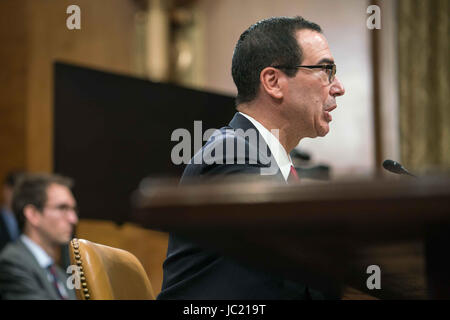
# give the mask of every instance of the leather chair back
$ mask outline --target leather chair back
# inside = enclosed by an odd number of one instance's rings
[[[73,239],[70,243],[70,256],[71,264],[79,267],[80,273],[80,282],[81,286],[76,291],[77,298],[80,300],[126,300],[131,299],[135,300],[154,299],[154,296],[151,284],[143,267],[137,258],[129,252],[119,249],[95,243],[81,239]]]

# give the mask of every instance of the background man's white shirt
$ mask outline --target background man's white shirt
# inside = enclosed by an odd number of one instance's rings
[[[25,245],[31,252],[38,262],[38,264],[42,267],[40,268],[46,269],[53,264],[53,260],[41,247],[28,237],[26,235],[22,234],[20,237],[21,240]]]

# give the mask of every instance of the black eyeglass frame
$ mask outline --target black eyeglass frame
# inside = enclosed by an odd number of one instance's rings
[[[76,206],[72,207],[68,205],[64,204],[60,204],[60,205],[51,206],[47,205],[44,206],[44,208],[52,209],[53,210],[57,210],[64,213],[64,214],[68,214],[66,213],[71,210],[75,212],[78,216],[79,212],[79,208]]]
[[[328,74],[328,79],[330,84],[334,81],[336,73],[336,65],[334,64],[325,64],[323,65],[302,65],[290,66],[286,66],[278,65],[272,66],[273,68],[282,69],[292,69],[299,68],[318,69],[322,69],[331,70],[331,73]]]

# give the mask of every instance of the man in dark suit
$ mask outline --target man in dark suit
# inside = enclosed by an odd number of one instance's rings
[[[13,189],[16,181],[21,174],[20,172],[9,172],[6,177],[3,186],[3,204],[0,210],[0,253],[7,243],[17,240],[20,234],[17,222],[11,206]]]
[[[36,174],[24,174],[18,182],[13,194],[12,207],[17,217],[19,228],[23,233],[18,240],[6,246],[0,256],[0,295],[2,299],[12,299],[16,300],[29,299],[75,299],[74,289],[67,285],[67,277],[65,273],[55,262],[63,245],[67,244],[71,239],[74,227],[78,220],[76,209],[76,202],[70,190],[73,182],[69,179],[58,175]]]
[[[241,36],[235,48],[232,63],[232,76],[238,90],[236,101],[238,111],[228,126],[216,131],[186,167],[182,179],[183,184],[194,178],[207,179],[218,175],[241,174],[252,174],[271,177],[284,182],[299,179],[288,155],[298,144],[302,138],[324,136],[328,133],[332,110],[336,108],[336,97],[344,94],[345,90],[336,76],[336,67],[327,42],[319,26],[300,17],[280,17],[263,20],[250,27]],[[304,284],[295,283],[271,274],[245,266],[236,261],[201,247],[171,233],[166,260],[163,265],[164,271],[163,287],[158,299],[287,299],[336,298],[339,293],[335,292],[321,294],[307,287],[307,278]]]

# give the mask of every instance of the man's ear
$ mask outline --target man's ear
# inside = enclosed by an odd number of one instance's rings
[[[33,205],[29,204],[25,206],[23,210],[26,221],[32,226],[37,226],[39,223],[42,213]]]
[[[266,67],[261,71],[260,76],[260,81],[265,92],[275,99],[282,99],[284,95],[283,94],[283,88],[285,81],[285,77],[283,73],[278,69],[271,67]]]

